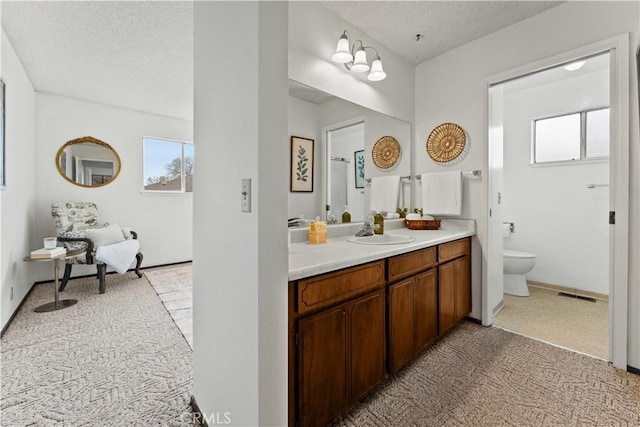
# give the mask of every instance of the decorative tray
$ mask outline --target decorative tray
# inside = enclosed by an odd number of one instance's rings
[[[405,224],[408,229],[415,230],[437,230],[440,228],[441,220],[436,219],[434,220],[409,220],[405,219]]]

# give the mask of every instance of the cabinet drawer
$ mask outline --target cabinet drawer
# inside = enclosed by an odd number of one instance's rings
[[[300,280],[297,286],[297,313],[301,314],[337,303],[381,286],[385,285],[384,260],[374,262],[335,272]]]
[[[458,257],[469,253],[470,249],[470,239],[466,238],[461,240],[439,245],[438,252],[438,262],[444,262]]]
[[[412,275],[435,265],[436,265],[436,251],[435,247],[431,247],[409,253],[389,258],[388,277],[389,283]]]

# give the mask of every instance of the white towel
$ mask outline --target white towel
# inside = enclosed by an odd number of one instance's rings
[[[121,274],[125,273],[134,262],[135,258],[140,246],[138,240],[134,240],[132,239],[109,245],[98,247],[96,251],[96,259],[106,264],[111,267],[116,271]]]
[[[430,173],[425,173],[421,175],[423,213],[434,215],[461,215],[462,211],[462,175],[461,171],[450,171],[452,172]]]
[[[395,213],[398,206],[398,202],[400,183],[400,175],[391,175],[393,176],[376,177],[372,177],[371,180],[370,211],[390,212]]]

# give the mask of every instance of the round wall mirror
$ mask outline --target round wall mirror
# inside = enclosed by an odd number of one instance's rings
[[[92,137],[87,136],[68,141],[58,150],[55,161],[58,172],[68,181],[78,186],[91,188],[103,186],[115,180],[119,173],[121,168],[121,164],[119,155],[109,144]]]

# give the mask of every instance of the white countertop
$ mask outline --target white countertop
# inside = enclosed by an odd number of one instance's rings
[[[397,255],[475,235],[475,220],[443,220],[439,230],[410,230],[406,228],[393,228],[388,230],[385,226],[385,234],[405,235],[414,237],[415,241],[410,243],[389,245],[365,245],[352,243],[346,240],[354,234],[330,237],[325,244],[291,243],[289,250],[289,280],[296,280],[317,275]]]

